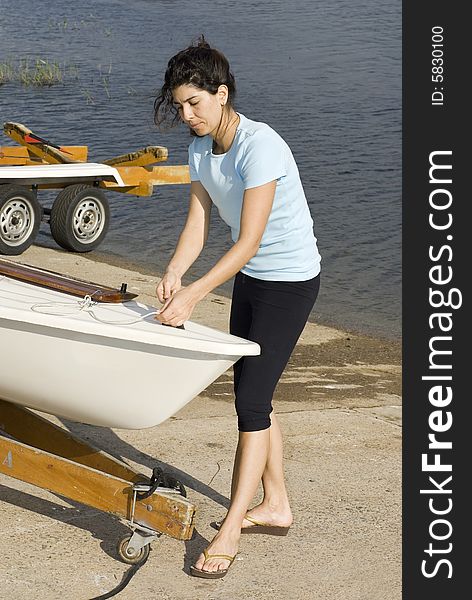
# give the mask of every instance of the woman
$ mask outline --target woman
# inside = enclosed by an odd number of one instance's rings
[[[155,102],[155,123],[160,125],[171,117],[172,123],[185,122],[195,137],[188,149],[191,183],[188,216],[175,251],[157,290],[158,299],[163,305],[158,319],[165,324],[177,327],[189,319],[196,304],[214,289],[235,276],[230,317],[230,333],[257,342],[261,347],[261,356],[243,357],[234,365],[234,386],[239,435],[233,470],[230,508],[216,535],[191,568],[191,575],[215,579],[226,574],[237,553],[241,532],[254,532],[284,535],[292,523],[292,514],[285,486],[282,462],[282,435],[271,405],[273,392],[312,309],[319,289],[320,258],[317,249],[312,220],[292,153],[281,137],[266,124],[253,121],[234,110],[235,81],[226,58],[201,37],[197,43],[176,54],[168,63],[164,84]],[[234,244],[204,276],[183,288],[181,278],[200,254],[207,240],[212,203],[217,206],[220,216],[230,227]],[[248,511],[261,479],[264,493],[263,502]]]

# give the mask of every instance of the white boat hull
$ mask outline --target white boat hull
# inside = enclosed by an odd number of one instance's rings
[[[98,163],[75,163],[71,164],[50,164],[28,165],[6,166],[0,165],[0,183],[38,184],[39,183],[69,183],[85,181],[108,180],[114,181],[118,185],[124,187],[125,185],[118,170],[112,166]]]
[[[93,318],[87,311],[75,310],[77,299],[62,293],[3,278],[0,282],[0,398],[28,407],[76,421],[115,428],[138,429],[155,426],[173,415],[217,378],[242,356],[260,354],[257,344],[190,322],[185,323],[185,331],[162,326],[151,316],[134,325],[110,325],[109,321],[141,316],[153,309],[134,302],[118,305],[95,305]],[[70,315],[50,314],[65,309]]]

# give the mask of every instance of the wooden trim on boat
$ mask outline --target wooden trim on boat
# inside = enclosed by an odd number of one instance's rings
[[[93,283],[62,275],[55,272],[26,265],[0,260],[0,274],[11,278],[43,287],[80,297],[90,295],[93,301],[107,303],[119,303],[131,300],[137,297],[137,294],[131,293],[124,290],[120,290],[99,284]]]

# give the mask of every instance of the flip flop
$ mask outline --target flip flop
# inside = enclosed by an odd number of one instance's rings
[[[280,536],[286,536],[291,526],[278,526],[272,525],[257,521],[247,514],[244,518],[254,524],[251,526],[241,528],[241,534],[262,534]],[[212,522],[211,526],[216,529],[219,530],[224,520]]]
[[[224,577],[228,571],[235,559],[236,555],[232,556],[221,554],[209,554],[205,548],[203,552],[205,558],[205,562],[212,558],[222,558],[231,562],[226,569],[222,569],[212,572],[197,568],[193,564],[190,568],[190,575],[197,577],[211,579],[216,579]]]

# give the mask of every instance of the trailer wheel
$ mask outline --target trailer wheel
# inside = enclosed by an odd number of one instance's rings
[[[65,187],[57,196],[52,207],[50,217],[50,227],[53,238],[63,248],[77,252],[88,252],[96,248],[103,240],[108,230],[110,217],[110,211],[108,201],[104,193],[97,188],[84,184],[76,184]]]
[[[120,558],[125,563],[133,565],[138,564],[145,562],[149,555],[150,549],[149,543],[137,551],[129,549],[129,542],[132,536],[131,535],[127,535],[120,540],[117,546],[117,550]]]
[[[34,193],[22,186],[11,184],[0,185],[0,254],[7,255],[19,255],[25,251],[33,242],[38,232],[41,220],[41,207]]]

